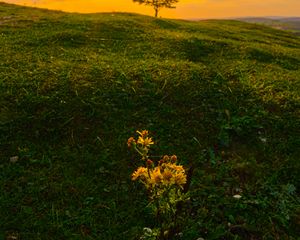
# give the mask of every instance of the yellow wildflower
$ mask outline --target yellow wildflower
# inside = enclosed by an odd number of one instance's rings
[[[154,184],[160,184],[162,181],[163,177],[159,168],[157,167],[152,171],[151,172],[151,182]]]
[[[167,169],[165,169],[163,173],[163,179],[165,184],[172,184],[173,182],[173,175],[172,171],[171,171]]]
[[[132,143],[135,143],[135,139],[132,137],[130,137],[127,142],[128,147],[131,147]]]
[[[171,163],[162,163],[161,165],[162,169],[168,169],[172,171],[173,172],[183,172],[185,171],[183,167],[183,166]]]
[[[171,164],[167,164],[167,166],[166,167],[173,170],[173,171],[178,172],[185,172],[185,171],[182,165]]]
[[[148,172],[147,168],[143,167],[139,167],[132,175],[132,179],[133,181],[138,180],[136,179],[143,177],[141,178],[145,178],[147,175],[147,170]]]
[[[185,183],[186,185],[187,179],[186,175],[182,172],[180,173],[176,173],[174,177],[175,183],[176,184],[180,186],[184,185]]]
[[[145,138],[139,137],[137,143],[138,143],[144,146],[144,147],[148,147],[153,144],[155,143],[151,140],[153,139],[148,137]]]
[[[146,130],[142,130],[141,132],[139,131],[135,131],[143,138],[147,136],[148,136],[149,132]]]

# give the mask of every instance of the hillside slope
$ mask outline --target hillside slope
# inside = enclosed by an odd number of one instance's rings
[[[252,17],[254,18],[241,18],[236,20],[238,20],[247,22],[251,23],[255,23],[262,24],[275,28],[285,30],[293,31],[294,33],[295,34],[299,36],[300,34],[300,17],[293,17],[287,18],[289,17],[283,18],[285,17],[279,18],[280,17],[274,18],[258,18]]]
[[[149,129],[157,145],[152,152],[154,156],[165,154],[176,154],[181,162],[196,169],[192,178],[191,191],[182,239],[192,240],[201,237],[208,239],[296,239],[299,234],[299,191],[300,107],[300,38],[287,32],[253,24],[236,21],[215,20],[195,22],[160,19],[128,13],[85,14],[73,14],[22,7],[0,3],[0,188],[0,238],[15,236],[22,239],[137,239],[144,226],[153,227],[157,224],[146,208],[147,203],[140,187],[131,183],[130,174],[138,164],[133,159],[137,157],[128,151],[125,141],[138,129]],[[235,194],[242,194],[240,202],[233,198]]]

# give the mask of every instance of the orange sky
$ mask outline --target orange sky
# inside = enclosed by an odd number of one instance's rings
[[[160,16],[168,18],[217,18],[236,17],[247,16],[300,16],[300,0],[180,0],[176,9],[164,9],[160,11]],[[91,13],[94,12],[110,12],[114,11],[123,12],[133,12],[150,15],[153,15],[153,9],[148,6],[139,5],[131,0],[7,0],[3,2],[15,3],[29,6],[33,6],[66,11],[73,12]]]

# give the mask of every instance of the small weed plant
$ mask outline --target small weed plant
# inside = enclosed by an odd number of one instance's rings
[[[154,143],[147,130],[137,131],[139,138],[130,137],[127,142],[129,147],[132,148],[140,155],[143,166],[138,167],[133,173],[131,177],[133,181],[138,181],[144,185],[148,193],[149,205],[153,211],[159,227],[153,229],[145,228],[141,239],[169,239],[176,233],[176,229],[178,226],[178,205],[188,199],[187,193],[184,192],[184,187],[187,182],[187,177],[186,172],[183,166],[177,163],[177,156],[173,155],[171,156],[165,155],[158,161],[151,160],[149,154],[150,148]]]

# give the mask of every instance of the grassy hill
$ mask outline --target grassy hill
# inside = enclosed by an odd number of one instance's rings
[[[292,31],[295,34],[299,36],[300,34],[300,17],[267,17],[263,18],[252,17],[248,18],[241,18],[236,20],[245,21],[251,23],[255,23],[262,24],[275,28],[279,29]]]
[[[126,140],[138,129],[149,129],[157,143],[151,155],[176,154],[183,165],[195,167],[190,188],[190,200],[185,207],[186,217],[181,239],[193,240],[202,237],[206,239],[298,239],[300,226],[299,190],[300,108],[300,38],[287,32],[253,24],[236,21],[214,20],[195,22],[160,19],[129,13],[75,14],[21,7],[0,3],[0,221],[0,239],[109,239],[138,239],[143,227],[155,227],[157,223],[146,207],[147,200],[141,186],[130,181],[131,172],[139,165],[136,155],[128,150]],[[236,194],[243,196],[238,200],[232,197]]]

